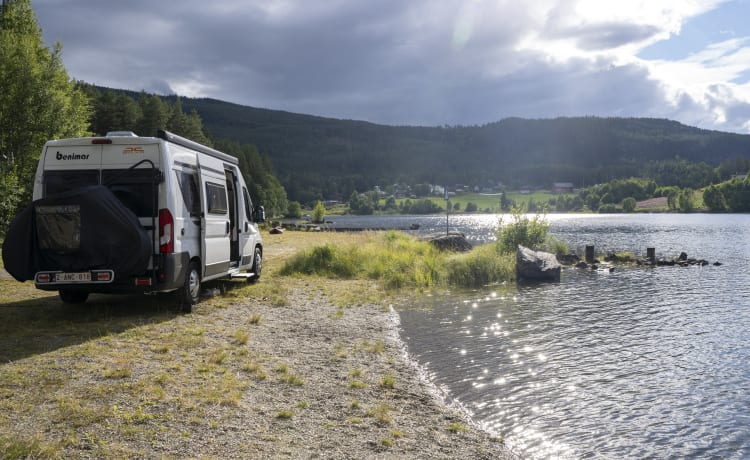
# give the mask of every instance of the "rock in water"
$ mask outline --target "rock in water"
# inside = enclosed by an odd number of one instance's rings
[[[441,250],[449,250],[459,252],[463,252],[470,251],[472,248],[471,242],[470,244],[463,233],[451,233],[450,234],[436,235],[430,237],[428,241],[438,249]]]
[[[560,281],[561,267],[554,254],[540,251],[534,251],[519,244],[517,252],[517,279],[519,282],[530,281]]]

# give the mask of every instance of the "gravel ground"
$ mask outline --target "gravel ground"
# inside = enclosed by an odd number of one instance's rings
[[[417,365],[408,357],[398,335],[397,314],[377,302],[368,303],[362,282],[305,280],[267,276],[246,296],[236,293],[205,300],[189,315],[153,315],[154,299],[131,315],[132,298],[93,297],[83,307],[63,307],[54,300],[23,300],[40,294],[32,286],[12,284],[6,272],[0,268],[0,278],[11,291],[19,288],[18,299],[4,305],[5,320],[19,321],[14,315],[26,315],[24,328],[10,330],[5,345],[29,347],[26,353],[10,353],[11,361],[0,363],[0,447],[19,440],[31,458],[158,458],[163,459],[326,458],[517,459],[499,440],[472,426],[462,412],[444,403],[436,389],[424,379]],[[275,251],[272,263],[293,252],[295,240],[288,236],[268,244]],[[85,325],[97,329],[79,339]],[[341,292],[358,301],[341,302]],[[274,288],[283,293],[275,299]],[[246,330],[246,338],[236,337]]]
[[[168,449],[168,453],[180,456],[193,453],[203,456],[235,457],[352,458],[513,458],[501,442],[470,426],[460,413],[443,404],[430,385],[421,378],[418,368],[408,359],[398,338],[394,313],[374,304],[338,309],[323,294],[312,289],[296,288],[289,295],[290,303],[286,306],[272,306],[259,302],[253,305],[241,304],[219,311],[218,323],[241,324],[249,311],[263,318],[252,330],[249,346],[254,354],[270,357],[270,362],[282,362],[305,383],[298,385],[280,385],[271,378],[255,383],[242,397],[239,408],[226,418],[221,432],[208,441],[198,441],[202,436],[191,436],[192,441]],[[294,414],[288,419],[278,418],[278,411],[290,409]],[[392,385],[383,382],[386,376],[392,377]]]

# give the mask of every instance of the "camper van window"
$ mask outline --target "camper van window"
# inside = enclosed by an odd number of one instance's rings
[[[198,191],[197,177],[194,172],[180,171],[175,171],[185,205],[191,215],[198,215],[200,212],[200,199]]]
[[[45,196],[49,196],[87,186],[96,185],[99,183],[99,174],[98,170],[65,170],[63,171],[46,171],[44,174],[44,182]]]
[[[245,206],[246,219],[249,221],[252,221],[252,203],[248,192],[246,188],[243,187],[243,194],[244,198]]]
[[[212,214],[226,214],[228,211],[227,198],[225,186],[211,183],[206,183],[206,192],[208,212]]]
[[[138,216],[143,217],[155,216],[156,206],[154,205],[155,195],[158,187],[154,187],[154,171],[150,169],[118,170],[102,170],[102,184],[108,187],[121,202]]]

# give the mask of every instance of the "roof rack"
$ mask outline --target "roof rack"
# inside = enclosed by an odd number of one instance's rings
[[[239,165],[239,160],[235,157],[211,148],[164,130],[157,130],[157,137],[166,141],[194,150],[198,151],[235,165]]]

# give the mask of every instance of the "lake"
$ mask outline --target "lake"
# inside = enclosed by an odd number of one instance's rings
[[[461,405],[478,425],[503,438],[513,450],[530,458],[750,458],[750,215],[676,214],[621,215],[549,215],[550,233],[581,253],[585,245],[594,244],[600,250],[628,251],[643,257],[648,246],[656,248],[657,257],[676,258],[680,252],[723,265],[698,267],[617,267],[613,272],[564,268],[560,283],[520,286],[494,286],[482,290],[419,298],[414,304],[399,309],[402,337],[411,356],[424,368],[430,380],[452,401]],[[464,232],[473,242],[492,242],[497,226],[498,216],[450,216],[449,228]],[[422,233],[445,231],[445,217],[396,216],[388,219],[370,218],[370,225],[405,227],[417,222]],[[336,225],[355,226],[357,218]]]

